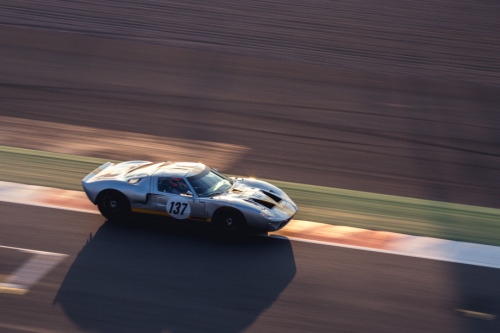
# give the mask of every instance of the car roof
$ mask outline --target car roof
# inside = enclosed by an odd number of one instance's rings
[[[172,177],[189,177],[194,176],[200,173],[205,170],[207,166],[201,163],[183,162],[174,162],[176,163],[168,162],[161,163],[156,164],[157,167],[153,174],[153,175],[157,176]]]

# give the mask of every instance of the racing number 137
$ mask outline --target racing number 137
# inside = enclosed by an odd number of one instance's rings
[[[176,215],[178,214],[183,215],[185,210],[188,205],[187,203],[176,202],[172,202],[171,201],[170,206],[168,213]],[[182,210],[181,208],[182,206]]]

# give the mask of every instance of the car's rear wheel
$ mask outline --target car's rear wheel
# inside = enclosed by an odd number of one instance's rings
[[[238,211],[234,209],[222,209],[216,213],[214,220],[216,227],[221,231],[228,234],[240,234],[247,230],[247,226],[245,220],[242,214]]]
[[[103,216],[110,220],[117,220],[125,218],[130,215],[130,204],[128,200],[121,192],[115,191],[110,190],[106,191],[99,195],[98,202],[98,206],[99,210]]]

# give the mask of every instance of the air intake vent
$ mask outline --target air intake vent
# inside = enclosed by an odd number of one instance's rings
[[[268,191],[262,190],[261,190],[264,194],[273,200],[278,203],[281,202],[282,199],[278,196],[275,194]]]
[[[275,204],[259,199],[251,199],[252,201],[264,206],[265,207],[271,209],[275,207]]]

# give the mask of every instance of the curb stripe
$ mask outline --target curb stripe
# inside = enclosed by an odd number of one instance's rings
[[[435,238],[414,236],[390,232],[369,230],[344,226],[339,226],[299,220],[291,220],[285,228],[271,234],[273,238],[287,238],[292,240],[332,246],[336,246],[364,250],[395,254],[415,257],[495,268],[500,268],[500,247],[439,239]],[[64,190],[59,189],[0,181],[0,201],[76,211],[88,213],[99,214],[98,210],[87,198],[84,192]]]

